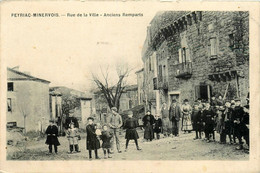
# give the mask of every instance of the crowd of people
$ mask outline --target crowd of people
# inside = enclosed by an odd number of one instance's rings
[[[186,98],[181,106],[180,106],[174,98],[169,106],[164,102],[159,114],[152,115],[150,110],[148,110],[142,119],[142,125],[141,127],[144,131],[144,139],[147,141],[151,141],[155,139],[159,140],[161,136],[166,137],[178,137],[180,128],[185,133],[190,133],[191,131],[195,131],[195,135],[194,140],[201,139],[207,142],[215,141],[215,131],[220,135],[220,139],[218,142],[221,144],[227,144],[227,135],[229,139],[229,144],[237,144],[236,140],[238,140],[237,150],[243,149],[243,139],[245,140],[248,147],[245,149],[249,150],[249,99],[248,104],[242,107],[240,99],[225,101],[220,96],[217,100],[214,96],[209,102],[199,99],[191,106]],[[104,159],[111,158],[114,151],[114,143],[116,143],[116,148],[118,153],[122,153],[120,144],[119,133],[121,127],[125,128],[125,153],[127,151],[130,140],[134,140],[137,150],[141,150],[138,144],[139,136],[136,129],[141,126],[137,119],[133,117],[133,111],[128,111],[128,118],[123,122],[122,117],[117,112],[117,107],[111,108],[111,113],[106,124],[94,123],[94,118],[90,117],[87,119],[88,123],[86,127],[86,131],[87,135],[86,140],[86,148],[89,153],[89,159],[92,159],[92,150],[95,154],[95,159],[101,159],[98,155],[98,149],[103,148]],[[78,142],[81,138],[78,130],[79,126],[78,120],[73,115],[73,110],[71,110],[68,118],[67,118],[65,123],[66,135],[68,139],[69,149],[69,153],[80,152]],[[58,129],[53,120],[50,120],[50,124],[46,130],[47,137],[46,144],[49,145],[49,153],[52,153],[52,146],[54,146],[55,153],[59,152],[57,146],[60,145],[58,138]]]
[[[123,126],[124,129],[126,129],[125,137],[126,141],[125,152],[127,152],[128,146],[130,140],[134,140],[137,150],[141,150],[138,143],[139,136],[136,129],[138,127],[138,123],[137,119],[133,117],[133,112],[131,111],[128,112],[128,117],[123,124],[122,116],[117,113],[117,107],[113,107],[111,110],[111,115],[109,116],[108,123],[101,126],[100,123],[94,123],[94,118],[90,116],[87,120],[88,122],[86,128],[87,137],[86,138],[86,148],[89,153],[89,159],[92,160],[92,150],[95,154],[95,159],[101,159],[98,155],[98,149],[102,148],[104,155],[104,159],[112,158],[113,151],[114,145],[114,140],[115,142],[118,153],[122,153],[120,145],[119,132],[120,128]],[[71,110],[67,119],[65,123],[66,135],[68,139],[69,147],[69,154],[81,152],[79,149],[78,141],[82,139],[81,138],[79,132],[79,124],[77,119],[73,115],[73,110]],[[60,144],[58,138],[58,129],[56,125],[54,120],[50,120],[50,124],[46,130],[47,138],[45,143],[49,146],[49,153],[52,153],[52,146],[54,146],[55,153],[58,154],[58,147]]]
[[[152,116],[149,109],[143,119],[144,125],[144,138],[148,141],[152,141],[154,138],[154,132],[159,140],[160,134],[161,132],[164,137],[173,136],[179,137],[179,128],[185,133],[190,133],[191,131],[195,131],[195,136],[194,140],[201,139],[205,140],[206,142],[210,142],[215,141],[215,131],[220,135],[220,139],[219,143],[226,144],[227,140],[226,139],[228,135],[229,140],[229,144],[240,144],[235,148],[239,150],[243,149],[243,139],[245,140],[248,147],[245,149],[249,149],[249,99],[247,99],[247,105],[242,107],[240,99],[230,100],[224,101],[221,96],[217,99],[213,96],[210,102],[199,99],[191,106],[189,103],[188,99],[185,99],[183,104],[180,106],[174,98],[169,108],[166,103],[163,103],[160,113],[162,117],[158,119],[159,115]],[[204,138],[201,137],[204,133]],[[179,127],[181,123],[181,128]],[[238,140],[238,143],[235,141]]]

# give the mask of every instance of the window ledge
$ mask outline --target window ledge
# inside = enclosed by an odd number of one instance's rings
[[[210,58],[210,60],[213,60],[217,59],[217,55],[211,55]]]

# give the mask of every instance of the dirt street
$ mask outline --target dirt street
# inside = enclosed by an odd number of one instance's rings
[[[119,153],[115,152],[110,160],[249,160],[249,155],[243,150],[239,151],[235,150],[236,145],[222,144],[217,143],[219,142],[213,142],[207,143],[202,140],[193,140],[194,136],[195,136],[194,132],[187,134],[181,133],[179,137],[173,137],[162,138],[159,140],[155,140],[151,142],[143,142],[143,132],[139,130],[139,144],[142,149],[141,151],[137,151],[135,147],[134,141],[130,141],[129,148],[127,152],[124,151],[125,145],[124,133],[121,134],[121,147],[123,152]],[[45,143],[45,139],[41,139],[40,141],[33,141],[27,142],[26,150],[24,151],[16,147],[10,146],[7,147],[7,159],[16,160],[88,160],[88,153],[86,149],[86,141],[85,134],[82,134],[82,138],[79,144],[81,152],[79,153],[68,154],[69,146],[68,141],[66,137],[58,137],[61,144],[58,148],[58,154],[48,154],[48,147]],[[103,161],[104,157],[102,149],[99,149],[98,153]],[[217,133],[216,137],[216,141],[219,141],[219,136]]]

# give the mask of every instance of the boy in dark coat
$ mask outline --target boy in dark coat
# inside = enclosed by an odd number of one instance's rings
[[[92,157],[92,150],[96,151],[95,152],[95,158],[97,159],[101,159],[98,156],[98,151],[97,151],[100,147],[100,143],[96,133],[96,127],[94,123],[93,125],[94,118],[90,117],[86,120],[88,120],[88,125],[86,127],[87,136],[86,141],[86,148],[89,152],[89,158],[91,161]]]
[[[58,127],[54,124],[54,120],[50,120],[50,124],[47,128],[45,133],[47,134],[47,138],[45,143],[48,145],[49,145],[49,153],[52,153],[52,144],[54,147],[55,153],[57,154],[58,151],[57,146],[61,145],[60,144],[58,140]]]
[[[231,107],[231,103],[228,101],[226,101],[225,106],[224,117],[224,121],[225,131],[229,138],[230,144],[233,144],[232,138],[233,132],[233,123],[232,116],[233,112]]]
[[[239,141],[239,146],[235,148],[238,150],[241,150],[243,147],[242,137],[243,133],[243,124],[242,120],[244,113],[243,106],[242,108],[240,99],[236,99],[235,102],[236,100],[236,105],[234,109],[234,129],[235,137],[237,137]]]
[[[162,128],[162,122],[161,117],[160,119],[158,115],[155,115],[154,126],[153,130],[154,132],[155,134],[156,132],[156,138],[159,139],[160,139],[160,135]]]
[[[213,141],[215,140],[214,127],[215,122],[214,119],[214,113],[210,106],[209,102],[205,103],[205,110],[203,112],[204,126],[205,136],[207,140],[207,142],[210,142],[210,136],[212,133],[213,137]]]
[[[192,118],[193,129],[194,129],[196,133],[196,137],[193,139],[195,140],[199,138],[200,140],[201,138],[201,134],[203,123],[203,119],[201,113],[201,111],[199,109],[199,104],[195,104],[194,106],[194,110],[193,108],[191,119]]]
[[[104,158],[107,159],[106,153],[108,153],[108,158],[113,158],[109,155],[111,154],[110,152],[111,144],[111,140],[113,136],[112,132],[110,131],[109,130],[107,125],[104,125],[103,128],[103,132],[102,130],[101,135],[100,137],[103,143],[102,142],[102,146],[104,153]]]
[[[139,137],[137,132],[136,129],[138,127],[138,123],[136,119],[134,118],[133,117],[133,112],[131,111],[128,112],[128,117],[125,122],[124,128],[126,129],[126,133],[125,137],[126,141],[126,146],[125,153],[127,150],[129,141],[132,140],[134,140],[136,145],[137,150],[141,150],[138,145],[138,141],[137,141]]]
[[[243,124],[243,138],[245,139],[246,143],[248,146],[248,151],[249,149],[250,144],[249,141],[249,118],[250,120],[249,115],[249,105],[245,105],[247,106],[244,106],[244,114],[242,122]]]

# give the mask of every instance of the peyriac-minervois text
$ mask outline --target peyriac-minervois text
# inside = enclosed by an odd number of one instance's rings
[[[59,14],[57,13],[11,13],[11,17],[59,17]]]

